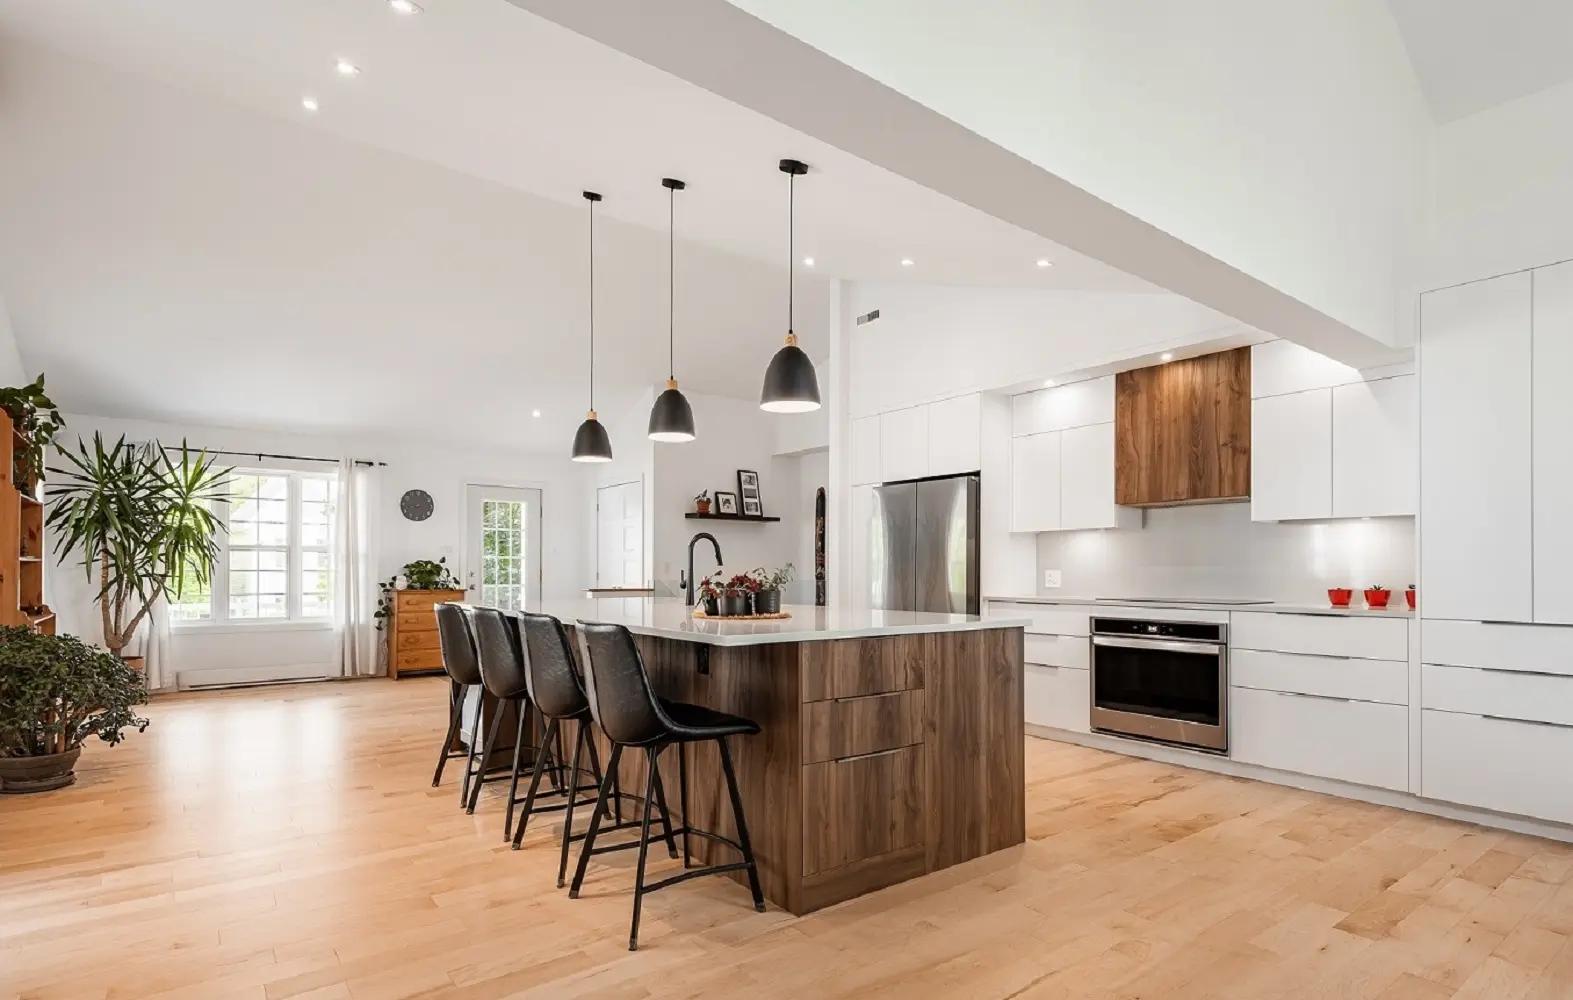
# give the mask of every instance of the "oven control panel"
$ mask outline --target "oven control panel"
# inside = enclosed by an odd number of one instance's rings
[[[1227,642],[1227,626],[1220,623],[1196,622],[1173,622],[1120,618],[1092,618],[1092,633],[1100,635],[1110,635],[1136,638],[1177,639],[1218,643]]]

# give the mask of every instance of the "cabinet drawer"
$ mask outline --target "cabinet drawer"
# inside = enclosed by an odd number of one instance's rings
[[[401,651],[394,654],[394,664],[399,671],[406,671],[432,669],[442,669],[443,663],[440,651],[436,649],[428,650]]]
[[[808,702],[918,689],[924,687],[922,668],[926,638],[920,634],[859,639],[848,639],[806,642],[800,645],[802,700]]]
[[[1083,636],[1072,636],[1033,634],[1025,634],[1024,639],[1024,662],[1059,667],[1069,667],[1085,670],[1089,668],[1089,640]]]
[[[1233,686],[1400,705],[1408,705],[1408,662],[1272,652],[1235,648],[1231,655],[1230,682]]]
[[[1088,670],[1027,663],[1024,667],[1024,697],[1025,721],[1029,724],[1085,733],[1090,732],[1090,674]]]
[[[1426,663],[1573,675],[1573,628],[1535,625],[1445,620],[1425,620],[1421,626],[1421,659]]]
[[[1427,664],[1422,667],[1422,707],[1533,722],[1551,723],[1573,727],[1573,677]]]
[[[924,843],[924,783],[923,748],[919,746],[806,765],[803,769],[803,874],[808,875]]]
[[[1425,709],[1422,714],[1422,793],[1424,797],[1573,824],[1573,793],[1567,776],[1567,762],[1573,755],[1573,729],[1533,722],[1522,722]]]
[[[990,613],[999,617],[1024,618],[1031,620],[1024,628],[1027,633],[1084,637],[1089,635],[1091,614],[1086,606],[1043,605],[1024,603],[990,602]]]
[[[434,610],[429,609],[421,611],[410,611],[398,613],[396,617],[396,627],[399,634],[424,631],[436,631],[437,624]]]
[[[924,691],[915,690],[844,699],[814,702],[804,706],[802,717],[803,763],[814,763],[914,745],[923,742],[924,720]]]
[[[396,634],[397,651],[401,653],[406,652],[433,650],[440,650],[439,634],[435,630],[415,631],[405,631],[401,630]]]
[[[1366,785],[1405,791],[1408,783],[1408,709],[1402,706],[1339,700],[1305,695],[1242,688],[1230,690],[1231,758],[1242,762]]]
[[[1275,613],[1237,612],[1231,615],[1231,646],[1260,650],[1398,661],[1408,660],[1408,621],[1404,619]]]
[[[430,609],[437,603],[450,599],[446,596],[439,597],[430,592],[398,592],[395,597],[397,609],[401,611]]]

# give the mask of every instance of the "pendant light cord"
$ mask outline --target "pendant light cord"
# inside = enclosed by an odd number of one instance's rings
[[[590,351],[589,366],[590,375],[589,396],[589,410],[594,411],[594,377],[595,355],[594,351],[595,303],[595,294],[594,290],[595,278],[594,253],[594,200],[589,205],[589,312]]]
[[[789,173],[789,328],[789,336],[794,333],[795,253],[795,173]]]
[[[675,379],[675,217],[674,213],[675,197],[675,188],[669,186],[669,354],[669,380]]]

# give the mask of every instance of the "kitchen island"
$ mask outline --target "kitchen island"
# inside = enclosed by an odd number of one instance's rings
[[[764,894],[787,911],[801,914],[1024,842],[1023,621],[913,612],[785,606],[793,618],[777,621],[696,620],[680,601],[624,598],[568,602],[544,608],[570,627],[581,621],[621,623],[634,634],[658,695],[751,718],[762,733],[730,742]],[[689,745],[689,808],[695,827],[736,836],[714,744]],[[645,763],[640,755],[626,754],[619,770],[623,789],[643,789]],[[728,848],[694,837],[689,849],[698,863],[734,860]],[[675,755],[661,758],[662,784],[678,789]],[[669,790],[673,813],[682,808]]]

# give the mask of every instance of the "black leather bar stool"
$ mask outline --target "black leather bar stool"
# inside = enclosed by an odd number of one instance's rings
[[[533,708],[529,695],[517,622],[511,615],[494,608],[471,607],[469,612],[476,643],[483,686],[496,702],[486,737],[482,761],[490,761],[507,711],[512,708],[518,716],[509,781],[504,839],[511,837],[520,775],[526,752],[536,761],[549,755],[548,739],[543,738],[539,747],[526,747],[525,741]],[[474,813],[483,783],[503,778],[502,772],[490,776],[483,762],[471,789],[466,812]],[[554,788],[558,787],[557,771],[560,755],[551,759],[551,778]]]
[[[467,750],[451,749],[462,725],[465,702],[471,689],[480,694],[482,682],[474,638],[465,606],[457,603],[441,603],[435,609],[440,648],[445,672],[450,679],[450,721],[437,763],[432,783],[433,788],[439,786],[447,760],[466,757],[465,772],[460,791],[460,806],[469,802],[471,773],[474,757],[474,739]],[[480,717],[483,707],[481,698],[477,696],[472,731],[478,733]]]
[[[603,807],[611,790],[609,776],[615,773],[624,748],[632,747],[645,752],[648,768],[640,837],[629,949],[636,950],[643,895],[699,876],[746,870],[756,910],[764,912],[765,906],[727,740],[731,736],[756,735],[760,726],[749,720],[699,706],[659,699],[653,691],[642,656],[629,631],[621,625],[582,623],[578,626],[586,654],[586,691],[595,720],[612,743],[613,750],[570,891],[570,898],[578,895],[591,855],[635,845],[596,848]],[[644,882],[652,800],[659,783],[658,761],[666,747],[677,744],[685,810],[687,782],[683,744],[716,740],[739,838],[735,841],[691,826],[689,814],[685,811],[681,831],[686,844],[690,834],[730,846],[740,853],[743,861],[690,869],[685,849],[684,871],[648,885]]]
[[[603,776],[592,732],[592,714],[569,637],[560,620],[550,615],[520,612],[517,617],[525,651],[525,674],[532,700],[548,726],[537,756],[523,814],[513,836],[513,849],[519,849],[531,814],[565,808],[557,886],[564,886],[570,842],[585,839],[586,833],[573,833],[574,811],[581,791],[597,792],[604,776],[610,780],[613,812],[604,813],[614,824],[602,827],[600,832],[633,828],[640,824],[622,821],[620,784],[615,771]],[[567,801],[545,806],[537,806],[537,793],[545,763],[544,747],[556,736],[560,744],[563,729],[573,727],[573,754],[561,786]],[[675,851],[663,790],[657,788],[657,799],[669,848]],[[593,784],[587,787],[579,785],[582,756],[588,755]]]

